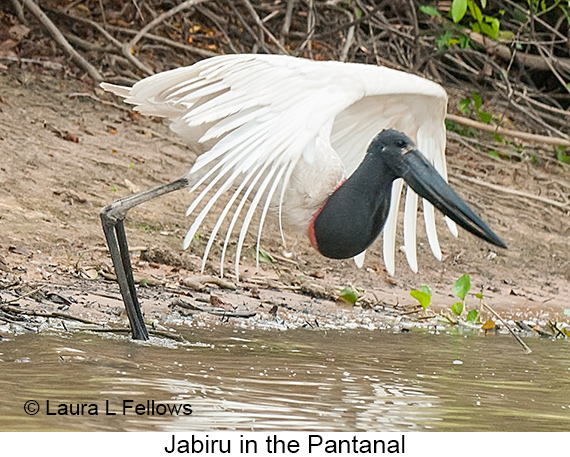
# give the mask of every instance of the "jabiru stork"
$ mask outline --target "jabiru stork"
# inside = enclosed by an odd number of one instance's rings
[[[267,213],[271,209],[277,213],[281,235],[284,226],[308,235],[313,246],[323,255],[335,259],[354,258],[360,266],[365,252],[384,228],[383,253],[387,272],[394,275],[397,214],[404,181],[409,185],[405,199],[404,230],[405,255],[412,270],[417,273],[416,238],[416,219],[418,195],[423,198],[423,211],[428,241],[436,258],[442,258],[435,227],[434,206],[445,215],[450,231],[457,237],[456,223],[477,236],[499,247],[507,247],[446,183],[445,136],[446,92],[440,85],[418,76],[379,66],[329,61],[314,61],[282,55],[226,55],[203,60],[191,66],[163,72],[144,79],[129,87],[103,83],[100,87],[123,98],[142,114],[166,118],[171,130],[192,146],[202,145],[204,151],[182,177],[170,183],[119,199],[101,210],[102,224],[135,340],[148,338],[136,292],[123,222],[129,209],[158,196],[186,187],[192,192],[203,186],[186,212],[188,216],[208,197],[185,237],[183,248],[188,247],[199,227],[218,199],[227,192],[232,192],[211,232],[203,257],[202,269],[218,231],[233,209],[221,254],[220,269],[223,275],[224,257],[234,228],[246,204],[250,202],[239,232],[235,258],[235,271],[238,276],[241,250],[254,213],[260,210],[260,221],[257,231],[258,247]]]

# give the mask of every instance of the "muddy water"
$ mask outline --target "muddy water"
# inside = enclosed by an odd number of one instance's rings
[[[499,336],[432,334],[415,329],[409,333],[348,330],[344,331],[247,331],[221,326],[214,329],[186,334],[195,344],[181,345],[155,339],[151,345],[134,343],[124,338],[85,333],[23,335],[11,340],[0,341],[0,430],[101,430],[194,430],[235,429],[239,430],[400,431],[414,430],[459,431],[570,431],[570,343],[545,339],[527,339],[534,353],[526,355],[511,337]],[[24,413],[25,402],[36,400],[40,410],[34,415]],[[178,413],[165,412],[167,406],[180,408]],[[85,404],[81,415],[70,415],[80,410],[77,404]]]

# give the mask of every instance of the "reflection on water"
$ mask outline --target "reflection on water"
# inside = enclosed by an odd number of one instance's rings
[[[188,335],[196,344],[179,346],[156,339],[151,345],[132,343],[129,339],[81,333],[24,335],[12,340],[0,341],[0,430],[192,430],[235,429],[239,430],[400,431],[415,430],[570,431],[570,345],[565,341],[531,339],[533,354],[525,355],[513,338],[430,334],[417,330],[407,333],[350,330],[344,331],[245,331],[222,325],[213,331],[197,331]],[[53,414],[61,403],[72,409],[78,404],[97,405],[98,415],[66,416],[45,414],[48,399]],[[153,399],[156,405],[191,405],[191,415],[150,415]],[[41,410],[35,415],[25,415],[24,404],[29,400],[37,400]],[[133,409],[139,403],[145,412],[138,416]],[[132,407],[122,414],[123,400]],[[105,408],[117,415],[105,415]]]

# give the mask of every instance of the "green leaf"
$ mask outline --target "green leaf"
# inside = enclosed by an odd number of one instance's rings
[[[496,39],[499,31],[500,29],[500,23],[499,19],[491,17],[485,16],[485,20],[490,23],[493,31],[493,35],[492,38]]]
[[[479,111],[478,109],[477,113],[480,118],[482,122],[487,124],[491,122],[492,118],[492,114],[488,113],[484,111]]]
[[[479,22],[480,29],[482,34],[486,35],[496,40],[498,34],[500,23],[497,19],[485,16],[485,22]]]
[[[464,306],[463,302],[458,302],[453,305],[452,305],[451,309],[454,314],[458,316],[460,316],[463,311]]]
[[[481,0],[481,5],[483,9],[485,9],[487,4],[487,0]]]
[[[501,159],[501,157],[497,152],[493,150],[489,150],[488,153],[489,156],[497,159]]]
[[[419,7],[419,9],[422,13],[430,15],[430,16],[441,17],[441,15],[434,6],[427,5],[423,5]]]
[[[482,99],[477,93],[473,92],[472,95],[475,105],[476,110],[480,110],[479,109],[482,105]]]
[[[454,283],[453,288],[453,293],[462,300],[464,300],[467,294],[471,287],[470,278],[469,274],[464,274]]]
[[[410,295],[418,301],[424,310],[428,308],[430,304],[431,300],[431,298],[430,294],[424,291],[416,290],[412,290],[411,292],[410,290]]]
[[[266,251],[263,248],[259,247],[258,249],[259,261],[263,263],[267,263],[274,264],[276,263],[275,259]]]
[[[460,111],[464,114],[467,114],[469,111],[469,105],[471,104],[472,100],[471,98],[464,98],[459,101],[459,107]]]
[[[482,293],[478,293],[474,295],[477,297],[475,298],[479,298],[477,299],[481,300],[483,299],[483,295]]]
[[[470,25],[471,28],[473,32],[478,33],[482,33],[482,31],[479,23],[475,22],[471,22]]]
[[[466,49],[469,45],[470,41],[470,38],[466,35],[460,35],[459,38],[459,44],[462,49]]]
[[[501,136],[497,133],[494,134],[494,139],[499,143],[503,143],[503,140]]]
[[[464,17],[467,10],[467,0],[453,0],[451,7],[451,14],[452,20],[456,23],[458,23]]]
[[[466,321],[472,323],[473,325],[476,321],[478,317],[479,313],[477,310],[473,309],[474,310],[469,311],[468,315],[467,313]]]
[[[453,34],[449,31],[448,31],[442,35],[438,36],[436,39],[436,44],[438,48],[439,49],[443,49],[448,47],[448,42],[451,38],[452,40]]]
[[[564,163],[569,163],[570,165],[570,156],[564,153],[563,150],[559,149],[557,151],[557,160]]]
[[[432,291],[431,289],[427,284],[426,286],[425,284],[421,286],[421,291],[428,294],[431,298],[432,295]]]
[[[468,1],[468,5],[472,15],[475,20],[480,24],[482,23],[483,19],[483,15],[481,9],[472,1]]]
[[[338,299],[346,302],[352,305],[353,305],[357,302],[358,298],[357,294],[352,288],[348,287],[341,290],[340,294],[338,298]]]

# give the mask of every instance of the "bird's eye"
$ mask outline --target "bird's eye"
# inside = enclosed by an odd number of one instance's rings
[[[395,141],[397,142],[395,143],[398,148],[403,149],[406,147],[406,142],[403,140],[400,139]]]

